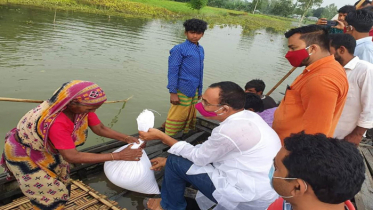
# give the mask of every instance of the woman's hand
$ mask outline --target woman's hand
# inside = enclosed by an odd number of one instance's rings
[[[155,158],[151,160],[150,160],[152,164],[151,170],[159,171],[163,169],[163,168],[166,164],[167,158],[160,157],[156,157],[158,158]]]
[[[131,145],[129,146],[123,150],[117,153],[113,153],[114,159],[117,160],[134,161],[139,161],[142,156],[142,148],[135,149],[131,149],[131,147],[134,145]]]
[[[163,135],[166,135],[161,131],[157,129],[151,128],[147,131],[149,132],[145,132],[139,131],[139,138],[145,141],[147,141],[161,139]]]

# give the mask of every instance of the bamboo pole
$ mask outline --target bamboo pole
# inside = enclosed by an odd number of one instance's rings
[[[268,96],[280,85],[281,85],[282,82],[292,74],[292,72],[294,72],[297,67],[293,67],[278,83],[265,95]]]
[[[0,97],[0,101],[17,102],[35,103],[41,103],[45,101],[41,100],[25,99],[12,98]],[[126,102],[130,100],[133,96],[130,97],[126,99],[113,101],[106,101],[103,103],[108,104],[115,103]]]
[[[356,5],[356,9],[357,9],[366,1],[364,0],[360,0],[360,2]]]

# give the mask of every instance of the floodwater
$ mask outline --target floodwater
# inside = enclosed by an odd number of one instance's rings
[[[54,11],[29,8],[0,6],[0,97],[46,100],[65,82],[75,79],[93,81],[102,87],[110,100],[119,100],[133,96],[119,116],[113,128],[127,134],[137,133],[136,117],[145,108],[157,110],[162,116],[156,115],[155,126],[160,126],[165,119],[169,108],[169,96],[167,88],[167,62],[170,48],[185,40],[182,22],[171,22],[158,20],[128,19],[98,15],[58,11],[54,22]],[[200,43],[205,48],[204,89],[212,83],[222,81],[233,81],[243,86],[251,79],[260,78],[266,82],[268,92],[291,68],[284,56],[287,51],[286,40],[283,35],[274,33],[269,29],[262,29],[243,36],[241,27],[223,28],[217,26],[206,31]],[[0,102],[0,138],[4,137],[7,131],[15,127],[20,118],[38,104],[7,102]],[[108,125],[122,107],[122,103],[104,105],[96,112],[104,124]],[[297,69],[271,96],[278,101],[282,98],[281,92],[285,92],[285,88],[301,70]],[[84,147],[101,143],[105,140],[91,133]],[[88,183],[92,186],[99,185],[108,186],[104,177],[98,177]],[[129,197],[123,207],[135,210],[138,203]],[[113,193],[109,186],[101,191]],[[4,148],[1,142],[0,151]]]

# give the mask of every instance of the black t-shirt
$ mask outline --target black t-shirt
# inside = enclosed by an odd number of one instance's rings
[[[269,96],[262,96],[262,100],[264,105],[264,110],[272,108],[277,107],[277,103],[274,100],[274,99]]]

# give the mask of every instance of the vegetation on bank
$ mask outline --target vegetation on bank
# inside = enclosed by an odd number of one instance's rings
[[[145,18],[157,18],[169,20],[186,19],[192,17],[203,19],[209,23],[209,27],[213,28],[216,24],[222,26],[220,27],[241,25],[245,32],[247,32],[262,28],[270,28],[276,32],[281,32],[286,30],[291,26],[291,21],[288,19],[273,17],[262,15],[254,15],[243,12],[211,7],[204,7],[199,11],[191,9],[190,6],[185,3],[163,0],[0,0],[0,4],[4,5],[8,4],[13,5],[24,5],[42,8],[56,9],[58,14],[58,10],[65,10],[98,14],[113,16]]]

